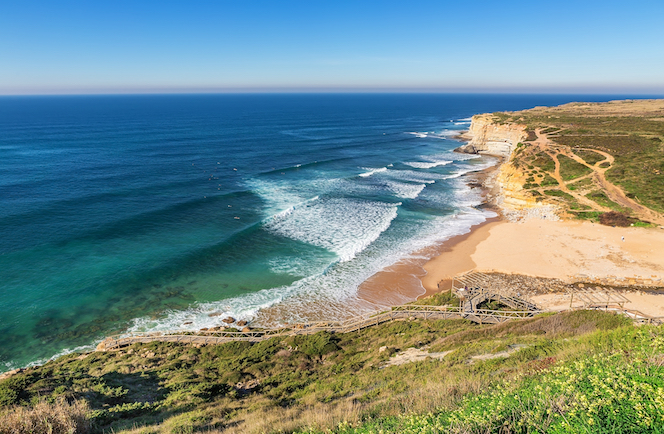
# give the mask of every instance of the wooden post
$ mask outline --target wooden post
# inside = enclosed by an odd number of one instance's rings
[[[571,293],[570,304],[570,309],[572,309],[573,299],[574,293],[572,289]]]

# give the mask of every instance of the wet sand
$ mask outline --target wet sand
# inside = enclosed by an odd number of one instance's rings
[[[472,246],[477,245],[480,241],[488,236],[488,231],[491,226],[501,221],[501,217],[494,217],[470,228],[469,232],[454,236],[436,245],[431,246],[411,254],[411,258],[402,260],[373,275],[358,287],[357,298],[362,302],[367,302],[377,307],[392,306],[407,303],[417,299],[429,296],[449,287],[452,276],[474,269],[475,265],[470,256],[474,250]],[[466,183],[475,188],[481,188],[489,178],[496,175],[499,167],[500,159],[496,158],[497,164],[481,171],[466,174]],[[494,206],[484,203],[484,208],[495,210]],[[484,187],[483,194],[484,198],[491,190]]]
[[[444,289],[449,289],[445,282],[456,275],[474,269],[475,265],[470,256],[473,252],[476,245],[488,236],[488,230],[494,225],[501,221],[496,217],[474,226],[468,233],[455,236],[437,245],[422,250],[413,254],[417,259],[403,260],[377,273],[358,287],[358,298],[365,300],[377,305],[394,305],[401,304],[431,295]]]

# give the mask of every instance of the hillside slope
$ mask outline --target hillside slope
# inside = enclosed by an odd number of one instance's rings
[[[65,356],[40,367],[30,368],[0,383],[0,433],[11,432],[8,423],[18,420],[17,411],[30,412],[43,402],[60,405],[60,415],[67,414],[65,403],[76,403],[72,411],[80,416],[82,406],[86,409],[89,427],[76,432],[170,433],[191,432],[284,432],[329,429],[347,421],[350,426],[365,423],[399,427],[394,432],[402,431],[405,414],[456,414],[463,417],[473,399],[487,401],[487,410],[495,397],[487,392],[523,388],[542,375],[555,375],[556,370],[594,354],[631,354],[624,360],[643,359],[643,336],[661,336],[660,328],[634,327],[623,316],[595,311],[575,311],[496,325],[476,325],[463,320],[419,321],[397,321],[354,333],[275,338],[259,343],[238,342],[198,347],[169,343],[136,344],[120,351]],[[648,369],[655,369],[663,348],[656,346]],[[501,423],[499,414],[492,423]]]

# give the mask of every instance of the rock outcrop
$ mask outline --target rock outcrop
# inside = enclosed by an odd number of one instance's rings
[[[519,169],[512,164],[513,152],[520,142],[524,142],[528,137],[525,124],[499,123],[492,114],[481,114],[473,116],[469,131],[462,136],[470,142],[454,150],[458,152],[491,155],[503,157],[503,162],[495,179],[495,184],[492,188],[495,192],[495,204],[502,209],[503,213],[508,219],[517,221],[530,218],[557,219],[557,210],[555,206],[543,199],[538,200],[523,189],[528,174]]]
[[[495,123],[492,114],[481,114],[473,116],[470,129],[464,136],[470,138],[470,142],[454,150],[458,152],[476,154],[476,153],[493,155],[505,157],[509,157],[519,142],[527,139],[526,126],[517,124],[503,124]]]

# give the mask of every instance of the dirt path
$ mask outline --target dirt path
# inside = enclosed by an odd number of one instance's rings
[[[559,184],[558,189],[572,196],[580,203],[589,207],[595,211],[608,212],[612,209],[603,206],[568,188],[569,184],[576,183],[584,179],[592,178],[594,182],[606,195],[612,201],[624,208],[630,209],[638,219],[664,225],[664,216],[657,213],[626,196],[625,192],[619,187],[607,180],[605,175],[606,171],[612,168],[615,160],[613,156],[603,151],[589,148],[579,148],[579,150],[594,152],[603,156],[604,160],[599,161],[592,165],[576,154],[569,147],[560,145],[550,140],[547,134],[543,134],[539,128],[536,132],[537,138],[534,143],[542,151],[551,157],[555,165],[554,173],[548,172]],[[560,173],[560,162],[557,155],[564,155],[592,170],[590,174],[582,176],[568,182],[564,181]],[[604,163],[608,163],[605,167],[601,167]]]
[[[565,182],[560,173],[560,160],[557,158],[559,154],[570,156],[566,153],[561,153],[557,148],[560,146],[549,140],[547,136],[536,129],[537,140],[533,143],[538,146],[540,150],[548,155],[554,162],[554,172],[546,172],[558,182],[558,187],[547,187],[546,190],[553,190],[557,189],[572,196],[580,203],[590,208],[594,211],[605,212],[611,211],[610,209],[602,206],[587,198],[583,195],[571,190],[567,186],[568,183],[577,182],[582,178],[578,178],[570,182]],[[579,162],[589,167],[586,162],[579,157],[573,154],[575,158],[581,160]],[[590,174],[583,177],[583,178],[593,175]]]

